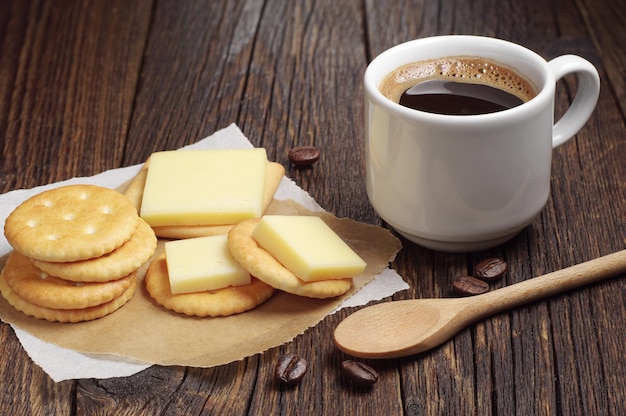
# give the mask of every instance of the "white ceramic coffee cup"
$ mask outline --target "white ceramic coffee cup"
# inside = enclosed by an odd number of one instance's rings
[[[547,62],[541,56],[519,45],[498,39],[474,36],[452,35],[419,39],[398,45],[382,53],[369,64],[364,76],[365,98],[365,117],[366,181],[368,198],[381,218],[408,239],[422,246],[441,251],[460,252],[484,250],[506,242],[531,223],[544,206],[549,196],[552,149],[564,143],[577,133],[589,118],[597,102],[600,86],[598,72],[591,63],[576,55],[564,55]],[[517,107],[494,113],[477,115],[447,115],[428,113],[404,107],[383,96],[379,87],[384,78],[398,67],[408,63],[449,56],[469,56],[486,58],[514,69],[536,87],[536,97]],[[568,110],[558,122],[554,125],[554,99],[557,80],[568,74],[576,74],[578,79],[576,96]]]

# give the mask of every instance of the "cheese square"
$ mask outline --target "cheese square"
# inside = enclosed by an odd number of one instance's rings
[[[260,217],[263,213],[263,202],[267,161],[266,149],[261,148],[248,149],[172,151],[156,152],[150,156],[140,213],[142,218],[152,226],[191,225],[214,225],[235,224],[244,220]]]
[[[251,276],[232,256],[228,248],[227,235],[217,235],[219,236],[202,237],[183,240],[173,240],[165,243],[165,250],[167,267],[172,294],[188,293],[219,289],[231,286],[251,284]]]
[[[282,265],[304,281],[313,281],[354,277],[360,275],[366,267],[366,262],[360,257],[320,218],[316,216],[298,216],[266,215],[261,218],[252,235],[253,239],[265,250],[278,260]]]

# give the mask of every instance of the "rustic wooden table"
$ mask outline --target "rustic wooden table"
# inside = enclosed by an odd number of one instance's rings
[[[626,3],[618,0],[435,1],[143,0],[96,0],[88,1],[4,0],[0,2],[0,191],[26,188],[142,162],[155,150],[176,149],[235,122],[254,145],[266,147],[270,158],[285,165],[289,176],[331,213],[368,223],[382,223],[368,203],[364,185],[363,102],[362,75],[368,61],[388,47],[407,40],[432,35],[458,33],[494,36],[521,43],[547,58],[566,53],[576,53],[595,63],[601,75],[602,89],[596,112],[577,137],[553,152],[552,195],[540,216],[515,239],[499,248],[476,254],[444,254],[423,249],[407,242],[392,265],[411,286],[393,299],[447,296],[451,279],[488,255],[500,257],[509,262],[510,272],[497,286],[507,285],[623,249],[626,241],[626,27]],[[556,415],[623,415],[626,411],[626,288],[624,276],[504,313],[466,329],[437,349],[408,358],[367,362],[380,372],[380,381],[370,390],[353,386],[337,370],[345,357],[332,344],[333,329],[352,309],[340,311],[286,345],[228,365],[207,369],[153,366],[131,377],[54,382],[27,356],[9,324],[0,324],[0,414],[259,414]],[[310,361],[311,371],[295,389],[279,388],[271,379],[277,357],[292,350]],[[311,169],[297,170],[288,165],[287,152],[292,146],[312,144],[322,149],[322,159]],[[559,82],[557,114],[566,108],[576,86],[574,78]]]

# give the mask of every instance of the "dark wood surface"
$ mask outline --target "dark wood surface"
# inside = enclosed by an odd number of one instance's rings
[[[626,4],[620,0],[491,0],[456,1],[318,0],[220,0],[108,0],[74,1],[1,0],[0,5],[0,191],[26,188],[139,163],[154,151],[189,144],[235,122],[254,145],[267,147],[270,158],[285,165],[289,176],[334,214],[373,224],[382,223],[367,201],[364,184],[362,76],[368,61],[388,47],[413,38],[452,33],[494,36],[521,43],[547,58],[574,52],[592,61],[601,73],[602,89],[596,112],[577,137],[554,151],[551,198],[540,216],[514,240],[488,252],[452,255],[425,250],[407,242],[392,265],[412,287],[393,299],[448,296],[450,280],[487,256],[499,256],[509,262],[510,272],[497,286],[506,285],[623,249],[626,242],[626,77]],[[380,381],[371,389],[356,388],[339,373],[339,363],[347,357],[333,347],[332,333],[336,325],[353,310],[340,311],[286,345],[235,363],[208,369],[154,366],[129,378],[54,382],[26,355],[9,324],[0,324],[0,413],[10,415],[177,414],[488,415],[626,415],[626,279],[619,277],[499,315],[464,330],[452,340],[431,351],[408,358],[367,362],[380,372]],[[279,355],[294,351],[310,362],[310,372],[296,388],[282,389],[272,381],[272,371]],[[288,165],[287,152],[294,144],[320,146],[323,158],[311,169],[297,170]],[[556,113],[563,113],[576,88],[575,78],[559,82]]]

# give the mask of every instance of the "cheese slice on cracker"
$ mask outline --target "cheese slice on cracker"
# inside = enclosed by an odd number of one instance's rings
[[[260,217],[263,213],[267,156],[265,149],[261,148],[243,149],[157,152],[151,155],[143,195],[140,214],[142,218],[152,226],[191,225],[211,225],[234,224],[244,220]]]
[[[165,251],[171,294],[191,293],[224,288],[230,286],[246,285],[251,283],[251,276],[232,256],[228,248],[227,235],[212,236],[170,241],[165,242]]]

